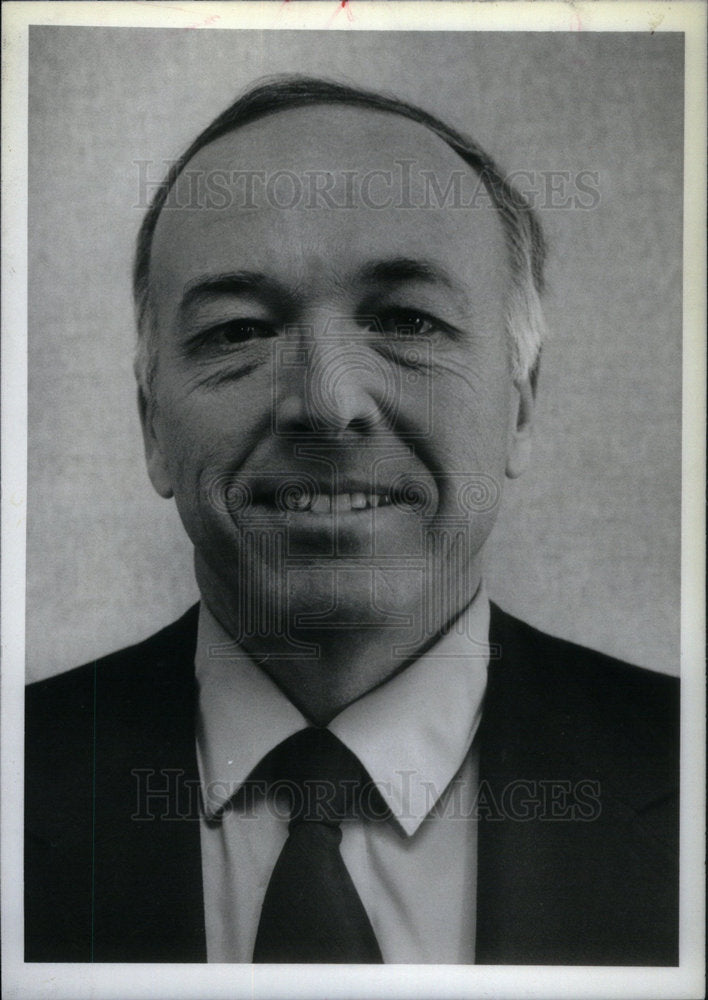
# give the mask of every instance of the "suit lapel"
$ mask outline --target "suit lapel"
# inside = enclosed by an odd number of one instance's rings
[[[206,957],[199,828],[199,784],[194,739],[195,699],[194,668],[197,616],[195,607],[157,642],[148,659],[131,665],[131,681],[128,685],[107,673],[100,673],[95,681],[96,759],[94,882],[94,961],[204,961]]]
[[[645,760],[638,763],[635,749],[616,742],[608,752],[605,719],[593,717],[593,707],[585,705],[585,716],[573,710],[573,662],[555,663],[560,645],[543,647],[525,640],[513,620],[493,606],[490,640],[500,653],[491,662],[480,740],[480,814],[478,851],[477,938],[476,961],[481,964],[644,964],[671,963],[671,888],[670,855],[655,835],[655,816],[646,794],[661,800],[664,788],[635,788],[631,776],[648,770]],[[549,684],[563,685],[563,690],[549,690]],[[614,705],[620,718],[622,705]]]

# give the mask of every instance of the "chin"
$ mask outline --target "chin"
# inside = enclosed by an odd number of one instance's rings
[[[353,562],[348,565],[341,562],[335,568],[330,564],[305,567],[292,572],[288,580],[289,614],[298,629],[330,629],[334,632],[352,627],[358,629],[390,627],[405,628],[412,625],[420,606],[420,575]]]

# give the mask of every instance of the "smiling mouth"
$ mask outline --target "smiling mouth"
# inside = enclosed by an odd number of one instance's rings
[[[358,491],[331,493],[299,488],[297,489],[286,489],[278,496],[261,498],[260,502],[287,513],[309,513],[322,515],[339,514],[365,511],[395,505],[390,492],[370,492]]]
[[[435,509],[433,492],[427,484],[399,476],[386,485],[370,483],[365,480],[348,480],[331,483],[320,482],[309,474],[303,473],[280,479],[268,475],[250,483],[242,477],[221,478],[214,496],[219,508],[236,517],[247,517],[249,509],[257,516],[299,515],[309,520],[308,516],[359,516],[368,511],[383,509],[427,516]]]
[[[283,483],[274,491],[256,492],[249,505],[255,507],[266,508],[278,513],[293,514],[333,515],[356,514],[382,508],[393,508],[408,513],[419,512],[423,506],[417,490],[401,490],[394,487],[384,488],[380,487],[374,490],[356,489],[334,492],[321,488],[315,483],[301,483]]]

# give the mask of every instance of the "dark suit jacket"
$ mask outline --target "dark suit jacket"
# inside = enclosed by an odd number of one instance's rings
[[[677,965],[678,910],[678,685],[673,679],[635,668],[534,630],[492,606],[492,657],[479,741],[480,773],[476,958],[479,964],[576,964]],[[26,883],[25,944],[27,961],[197,962],[206,960],[194,729],[195,707],[194,659],[198,608],[146,641],[85,666],[27,687],[26,737]],[[164,817],[147,819],[144,790],[168,789],[148,804]]]

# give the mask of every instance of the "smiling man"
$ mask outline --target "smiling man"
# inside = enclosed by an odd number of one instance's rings
[[[676,961],[676,692],[674,682],[541,634],[489,604],[482,578],[482,559],[507,476],[517,476],[527,464],[542,330],[543,239],[531,209],[478,146],[414,106],[335,84],[296,78],[269,83],[247,93],[206,129],[173,168],[146,215],[138,242],[134,280],[140,336],[136,370],[149,477],[161,497],[174,498],[193,547],[201,602],[177,623],[142,644],[28,689],[27,960],[670,964]]]

